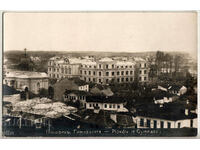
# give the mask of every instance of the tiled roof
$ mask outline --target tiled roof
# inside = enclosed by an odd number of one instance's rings
[[[190,113],[188,116],[183,113],[182,114],[178,113],[168,112],[169,113],[163,112],[165,113],[158,112],[154,113],[156,112],[151,113],[153,112],[149,113],[151,112],[140,112],[136,114],[136,116],[140,116],[144,117],[155,118],[161,119],[174,121],[178,120],[191,119],[197,118],[197,114],[193,113]]]
[[[103,96],[88,96],[86,99],[87,102],[91,102],[106,103],[124,103],[125,101],[124,97],[119,97],[113,96],[109,97]]]
[[[88,95],[89,93],[84,91],[74,90],[66,90],[64,94],[67,94],[65,95],[73,93],[77,95]]]
[[[192,119],[197,117],[197,114],[193,113],[189,113],[189,114],[187,117],[184,112],[185,108],[187,108],[186,105],[179,102],[173,103],[164,104],[163,107],[160,108],[159,105],[153,104],[149,104],[137,106],[136,113],[135,115],[138,116],[140,116],[154,118],[162,119],[175,121],[175,120]]]

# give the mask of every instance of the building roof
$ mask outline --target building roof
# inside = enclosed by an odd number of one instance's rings
[[[68,79],[70,80],[76,84],[76,85],[81,86],[88,85],[88,83],[87,83],[83,80],[82,80],[79,78],[70,78],[72,79]]]
[[[82,121],[92,124],[96,124],[98,126],[107,128],[111,128],[117,124],[111,119],[110,118],[110,114],[105,111],[101,110],[100,110],[98,114],[94,113],[91,113],[91,112],[87,115],[86,115]]]
[[[81,64],[81,59],[77,58],[68,58],[71,65],[72,64]]]
[[[32,99],[25,101],[21,101],[14,104],[13,105],[13,111],[16,112],[28,113],[38,115],[40,115],[51,118],[57,118],[63,115],[68,115],[77,111],[77,109],[73,107],[65,105],[64,103],[58,102],[53,102],[52,100],[45,98],[34,98],[36,99]]]
[[[105,103],[114,103],[119,104],[120,103],[124,103],[125,101],[124,97],[110,96],[112,97],[100,96],[89,96],[86,98],[86,102],[90,102]]]
[[[80,63],[84,65],[93,65],[93,66],[97,64],[95,61],[92,61],[88,59],[81,59],[81,62]]]
[[[168,90],[174,90],[178,91],[184,86],[178,85],[172,85],[168,87]]]
[[[120,65],[118,66],[123,65],[135,65],[135,63],[130,61],[118,61],[117,60],[116,65]]]
[[[170,93],[169,92],[157,89],[157,90],[152,91],[153,96],[156,100],[163,99],[165,97],[170,98],[168,97],[172,97],[175,95]]]
[[[116,115],[117,119],[117,124],[124,127],[131,127],[136,125],[133,121],[132,116],[130,115],[128,115],[116,114],[117,116]]]
[[[137,62],[145,61],[146,60],[140,57],[134,57],[134,60]]]
[[[62,79],[58,82],[54,84],[53,89],[54,87],[54,98],[57,100],[61,100],[66,89],[69,90],[78,90],[78,87],[81,86],[86,85],[86,82],[81,80],[77,78],[67,79],[69,78],[66,78]]]
[[[57,56],[54,57],[50,58],[50,60],[59,60],[61,58]]]
[[[150,113],[144,112],[140,112],[136,114],[136,116],[140,116],[144,117],[155,118],[166,120],[177,121],[177,120],[192,119],[197,118],[197,114],[193,113],[188,114],[190,115],[185,115],[184,113],[180,114],[182,113],[178,113],[168,112],[170,113],[162,112],[163,113],[159,112],[155,113],[156,112],[151,113],[153,112]]]
[[[14,88],[7,86],[9,85],[4,85],[3,83],[3,93],[1,94],[5,95],[9,95],[20,94],[20,91],[18,91]]]
[[[21,71],[11,70],[5,73],[7,74],[5,75],[6,77],[15,78],[29,79],[30,78],[48,78],[48,75],[44,72],[39,72],[25,71]]]
[[[111,90],[110,88],[105,88],[107,89],[104,89],[101,91],[103,95],[104,94],[106,96],[113,96],[114,94]]]
[[[76,90],[66,90],[64,94],[66,95],[69,94],[73,93],[74,94],[83,96],[82,95],[84,96],[90,94],[88,92]]]
[[[184,104],[179,102],[171,102],[173,103],[169,103],[162,105],[164,106],[160,108],[159,105],[153,104],[145,104],[138,106],[136,106],[136,111],[135,115],[138,116],[153,118],[156,118],[161,119],[174,121],[179,120],[188,119],[192,119],[197,117],[197,114],[193,113],[189,113],[189,114],[187,117],[185,114],[185,109],[188,107]]]
[[[101,62],[112,62],[114,60],[108,57],[104,57],[106,58],[102,58],[98,61]]]

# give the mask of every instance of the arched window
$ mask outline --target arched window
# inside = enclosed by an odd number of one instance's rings
[[[28,92],[28,87],[25,87],[24,91],[25,89],[25,92]]]

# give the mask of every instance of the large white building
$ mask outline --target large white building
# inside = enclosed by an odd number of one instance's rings
[[[36,94],[38,94],[41,88],[48,89],[48,79],[49,79],[47,74],[43,72],[38,72],[22,71],[10,70],[6,70],[5,75],[3,81],[3,83],[18,90],[20,90],[24,91],[26,89]]]
[[[77,58],[66,58],[54,57],[49,60],[48,65],[48,74],[50,78],[58,78],[56,79],[66,78],[79,77],[83,80],[87,82],[92,82],[102,84],[108,84],[112,82],[121,83],[129,83],[134,81],[135,77],[135,69],[137,65],[139,69],[139,73],[138,78],[140,82],[147,82],[148,80],[148,68],[146,60],[145,60],[141,58],[136,58],[136,60],[122,60],[109,58],[107,57],[96,60],[97,59],[91,59],[83,58],[85,59]]]

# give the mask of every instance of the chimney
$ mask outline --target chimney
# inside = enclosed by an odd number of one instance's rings
[[[189,109],[186,108],[185,111],[185,115],[188,116],[189,114]]]

